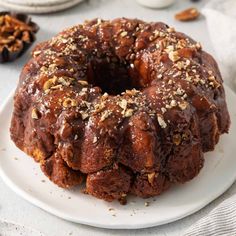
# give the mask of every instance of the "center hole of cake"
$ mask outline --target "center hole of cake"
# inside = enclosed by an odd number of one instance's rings
[[[88,78],[88,82],[96,86],[100,87],[103,93],[107,93],[111,95],[117,95],[128,90],[130,90],[134,88],[136,89],[140,89],[140,88],[136,83],[135,85],[134,76],[131,76],[132,72],[132,68],[131,67],[118,62],[114,63],[113,62],[101,61],[93,61],[90,65],[89,73]]]

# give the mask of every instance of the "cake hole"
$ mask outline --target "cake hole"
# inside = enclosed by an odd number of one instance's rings
[[[107,60],[103,60],[97,61],[99,60],[93,60],[90,64],[88,74],[88,82],[92,84],[101,88],[103,93],[107,93],[111,95],[116,95],[121,94],[121,93],[134,88],[136,89],[140,89],[140,86],[137,85],[132,77],[135,78],[135,76],[131,76],[132,73],[134,73],[130,67],[119,62],[113,63],[115,62],[109,62],[108,64]]]

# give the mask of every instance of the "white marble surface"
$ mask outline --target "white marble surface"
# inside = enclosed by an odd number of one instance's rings
[[[144,8],[138,5],[135,0],[91,0],[82,3],[75,7],[69,10],[55,14],[49,15],[33,16],[33,19],[40,25],[41,29],[37,36],[39,42],[49,38],[63,28],[67,27],[91,18],[99,17],[108,19],[121,16],[130,17],[135,17],[150,21],[163,21],[173,26],[179,31],[183,31],[190,35],[198,41],[202,42],[203,47],[209,52],[215,55],[208,34],[204,17],[201,17],[198,21],[189,23],[182,23],[174,20],[174,13],[183,8],[190,6],[194,4],[187,0],[176,0],[176,4],[170,8],[163,10],[155,10]],[[17,196],[0,180],[0,219],[4,219],[37,229],[49,236],[85,235],[161,235],[180,236],[192,224],[202,217],[221,201],[236,192],[236,183],[222,196],[208,206],[193,215],[186,218],[170,224],[152,228],[140,230],[111,230],[99,229],[82,225],[75,224],[62,220],[47,213],[23,200]],[[29,57],[29,52],[13,63],[0,65],[0,106],[8,95],[16,86],[20,72],[22,67]],[[196,4],[200,9],[207,0],[203,0]]]

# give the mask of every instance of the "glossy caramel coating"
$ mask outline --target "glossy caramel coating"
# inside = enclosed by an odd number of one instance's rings
[[[109,201],[117,199],[123,202],[127,194],[132,193],[141,197],[148,197],[158,195],[175,183],[183,183],[192,179],[198,174],[204,163],[203,153],[214,149],[220,135],[228,131],[230,123],[221,76],[215,60],[208,54],[202,50],[201,45],[184,34],[178,32],[163,23],[147,23],[140,20],[122,18],[109,21],[95,19],[65,30],[50,40],[40,44],[34,49],[32,59],[24,66],[14,100],[14,109],[11,128],[11,137],[17,146],[40,163],[45,174],[55,183],[62,187],[72,187],[80,184],[84,178],[86,182],[86,192],[96,197]]]

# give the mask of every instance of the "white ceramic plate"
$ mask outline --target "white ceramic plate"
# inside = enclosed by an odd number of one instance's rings
[[[72,7],[83,1],[84,0],[73,0],[62,2],[57,4],[47,5],[36,5],[38,6],[32,5],[20,5],[12,3],[5,1],[0,0],[0,6],[12,10],[27,13],[33,13],[37,14],[44,13],[50,13],[59,11],[67,9]]]
[[[175,186],[161,196],[147,200],[130,197],[127,205],[123,206],[117,202],[109,203],[81,193],[79,188],[70,191],[61,189],[49,181],[41,172],[38,164],[15,147],[9,136],[9,125],[13,106],[12,97],[7,101],[0,113],[0,175],[7,185],[11,188],[18,194],[33,204],[55,215],[70,221],[104,228],[123,229],[131,229],[155,226],[171,222],[180,219],[197,211],[205,206],[226,191],[236,179],[236,170],[235,172],[236,160],[235,156],[236,150],[235,140],[236,138],[236,96],[230,89],[226,87],[227,97],[232,123],[229,134],[222,136],[214,152],[207,153],[205,156],[206,161],[204,167],[198,176],[191,181],[183,185]],[[150,202],[150,206],[145,206],[146,201]]]

